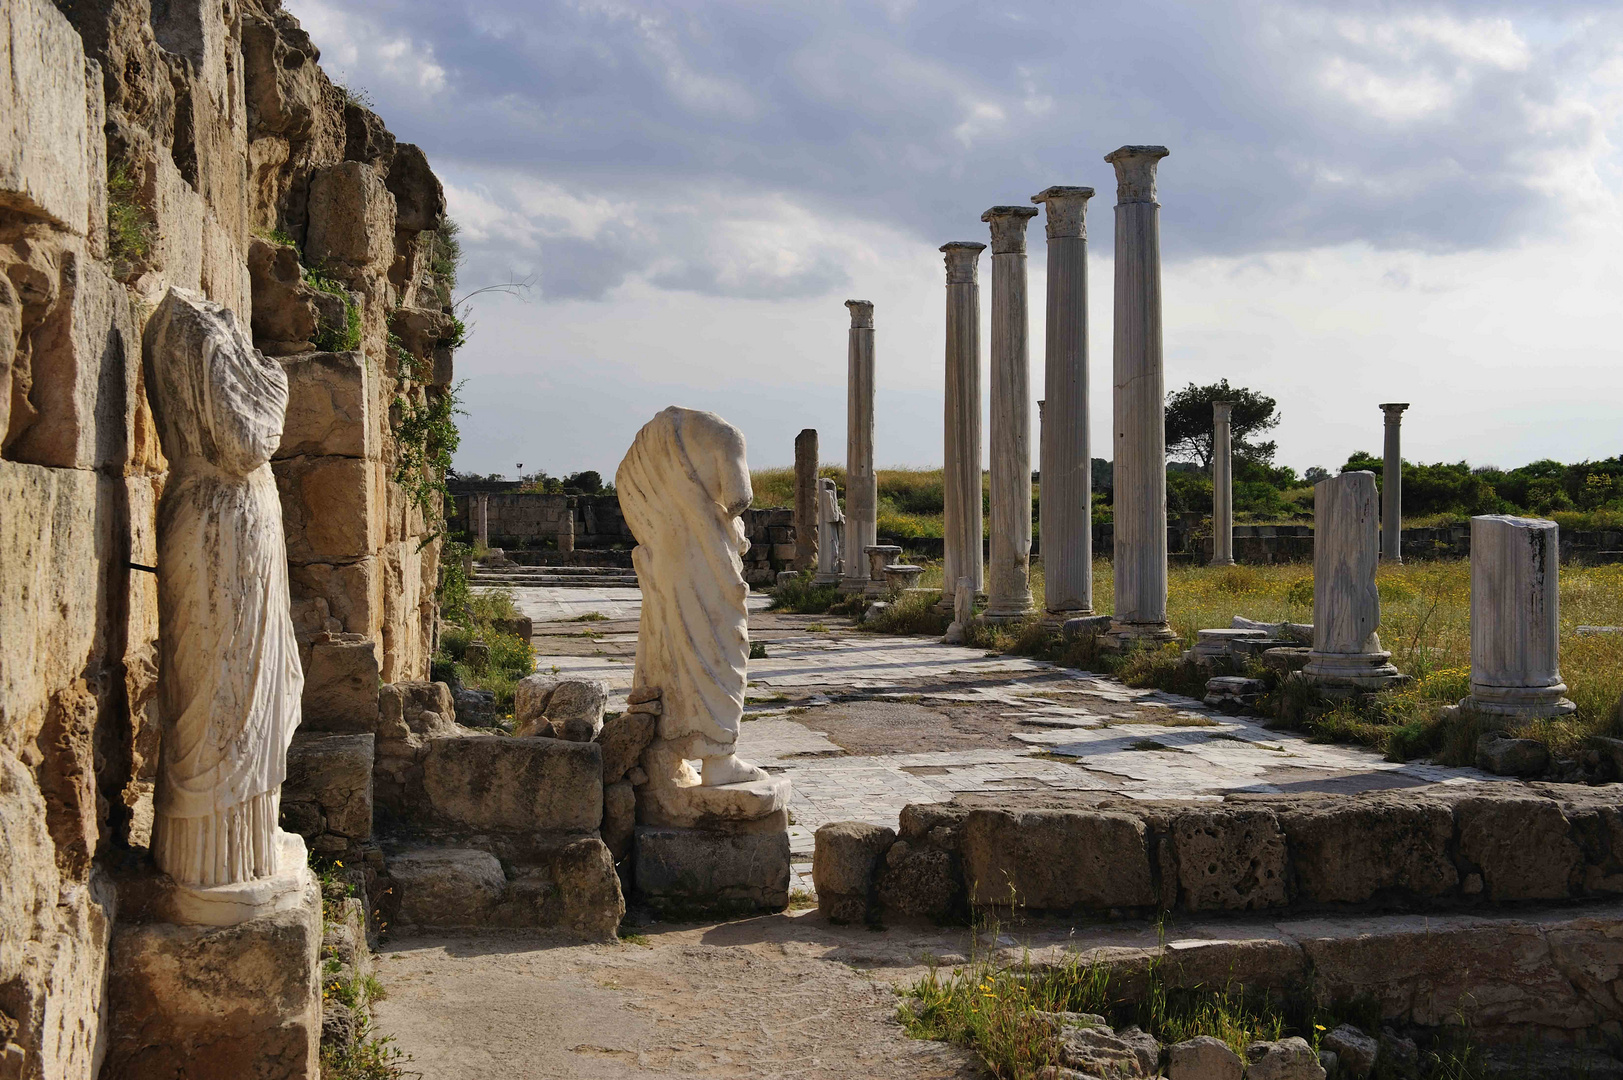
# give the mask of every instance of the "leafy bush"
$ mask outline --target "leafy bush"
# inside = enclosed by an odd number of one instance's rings
[[[769,610],[800,614],[823,614],[841,599],[838,586],[832,584],[820,585],[813,583],[813,575],[809,572],[803,572],[794,578],[776,586],[773,591]]]

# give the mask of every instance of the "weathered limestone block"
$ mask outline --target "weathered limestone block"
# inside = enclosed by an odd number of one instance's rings
[[[1286,839],[1272,810],[1225,808],[1208,810],[1201,809],[1182,811],[1172,819],[1170,832],[1177,868],[1182,903],[1188,911],[1268,909],[1286,904]]]
[[[308,665],[313,641],[322,634],[356,633],[373,636],[381,626],[383,613],[382,584],[376,558],[365,558],[351,562],[315,562],[290,566],[289,576],[294,620],[301,644],[301,659]]]
[[[347,101],[344,107],[345,141],[345,160],[365,162],[380,171],[387,169],[395,153],[396,138],[388,131],[381,118],[369,109],[354,101]]]
[[[451,335],[450,316],[440,311],[409,307],[402,307],[391,313],[389,331],[400,339],[402,347],[414,357],[430,358],[438,346]]]
[[[1378,1055],[1378,1041],[1350,1024],[1341,1024],[1324,1036],[1322,1046],[1336,1054],[1340,1068],[1351,1080],[1363,1080],[1373,1068]]]
[[[422,150],[414,144],[402,143],[397,145],[387,173],[386,186],[395,199],[397,210],[396,228],[402,231],[416,232],[435,228],[445,209],[445,200],[441,183],[432,171]]]
[[[1019,903],[1033,909],[1066,910],[1074,908],[1148,907],[1156,903],[1149,862],[1146,827],[1140,818],[1121,812],[1052,810],[1004,811],[977,809],[969,814],[962,827],[962,857],[972,902],[981,905]]]
[[[384,530],[382,509],[386,506],[385,473],[381,463],[361,458],[330,456],[303,456],[276,460],[274,467],[286,529],[288,556],[293,564],[356,561],[375,554],[383,544]]]
[[[378,714],[379,661],[377,645],[371,637],[361,634],[330,634],[318,639],[311,646],[311,657],[304,685],[301,728],[305,730],[336,732],[370,732],[376,730]]]
[[[1325,1080],[1326,1070],[1320,1066],[1316,1051],[1301,1037],[1291,1037],[1280,1041],[1252,1043],[1247,1049],[1248,1064],[1245,1075],[1250,1080]]]
[[[288,753],[288,774],[282,788],[282,806],[284,814],[292,803],[312,804],[320,809],[324,831],[357,840],[371,838],[373,822],[373,790],[374,736],[370,734],[322,734],[301,732],[295,736]]]
[[[1303,899],[1316,903],[1363,903],[1390,889],[1423,899],[1446,895],[1458,886],[1459,874],[1447,854],[1453,834],[1453,815],[1446,804],[1391,797],[1362,797],[1351,800],[1325,800],[1322,804],[1282,807],[1277,815],[1288,842],[1297,886]]]
[[[585,940],[613,941],[626,910],[613,857],[605,844],[595,836],[570,841],[533,862],[516,865],[508,889],[491,918],[492,925],[519,928],[535,927],[564,929]]]
[[[552,725],[557,738],[578,742],[591,742],[603,728],[603,716],[608,694],[607,685],[600,680],[578,679],[561,680],[547,702],[545,712]]]
[[[531,833],[543,830],[596,832],[603,818],[602,754],[595,743],[499,736],[431,739],[423,765],[423,791],[428,815],[440,825],[478,830]]]
[[[1569,826],[1558,805],[1548,799],[1489,796],[1463,799],[1455,806],[1460,856],[1479,869],[1489,898],[1495,902],[1534,899],[1566,898],[1581,881],[1582,851],[1569,835]]]
[[[505,892],[507,884],[500,862],[487,851],[465,848],[436,847],[409,850],[393,854],[388,859],[389,872],[400,891],[399,919],[404,923],[425,926],[477,926],[484,923]]]
[[[1168,1080],[1241,1080],[1244,1070],[1244,1064],[1241,1058],[1221,1040],[1210,1036],[1199,1036],[1174,1045],[1169,1048]]]
[[[321,1019],[321,995],[318,954],[322,938],[322,913],[318,886],[308,882],[297,906],[226,928],[152,923],[119,926],[114,936],[108,986],[109,1012],[113,1020],[108,1057],[100,1076],[113,1080],[277,1080],[317,1077]]]
[[[887,851],[896,839],[896,830],[870,823],[853,821],[824,824],[816,831],[813,864],[813,877],[820,912],[834,922],[859,922],[868,919],[873,900],[878,870]]]
[[[455,735],[454,704],[449,686],[441,682],[415,681],[400,681],[383,685],[378,694],[379,712],[378,738],[400,740],[412,737],[438,738]]]
[[[66,241],[54,251],[35,248],[26,264],[2,267],[16,280],[25,318],[42,320],[29,336],[31,351],[26,399],[18,400],[18,385],[7,385],[9,418],[5,435],[8,459],[56,467],[124,469],[128,463],[150,464],[156,448],[145,396],[138,391],[142,379],[140,335],[126,289],[111,276],[103,262],[93,259],[83,241]],[[15,366],[0,375],[9,384],[18,377]],[[10,262],[1,250],[0,261]]]
[[[656,910],[675,912],[700,910],[717,913],[781,910],[788,902],[790,848],[786,827],[768,818],[777,827],[766,831],[724,833],[702,829],[643,826],[636,827],[633,847],[634,877],[638,893]]]
[[[255,237],[250,243],[248,257],[252,302],[251,327],[256,346],[268,355],[287,355],[309,350],[322,324],[316,298],[319,294],[303,282],[303,271],[296,248]]]
[[[111,555],[112,534],[103,524],[112,519],[117,491],[113,480],[82,469],[52,469],[0,460],[0,596],[0,736],[12,747],[32,740],[43,723],[49,698],[82,674],[99,636],[97,606],[81,599],[96,596]]]
[[[643,752],[653,739],[657,720],[656,715],[643,712],[631,711],[605,722],[595,740],[603,751],[603,780],[606,785],[615,783],[624,777],[639,761]]]
[[[105,167],[102,132],[91,121],[101,111],[100,74],[95,65],[94,108],[87,98],[87,62],[79,33],[48,0],[17,0],[4,6],[4,32],[0,34],[0,206],[37,216],[84,237],[92,231],[93,188],[102,185]]]
[[[1478,769],[1497,775],[1506,776],[1536,777],[1542,775],[1549,769],[1551,758],[1546,744],[1533,739],[1509,738],[1499,731],[1490,730],[1479,737],[1476,747],[1475,764]]]
[[[345,161],[316,173],[310,181],[309,218],[304,248],[306,257],[314,264],[333,262],[356,268],[371,267],[386,271],[392,262],[396,212],[394,199],[372,167],[357,161]]]
[[[890,846],[878,871],[876,894],[880,908],[888,915],[944,920],[956,912],[963,898],[963,887],[955,856],[948,850],[914,844],[904,840],[899,840]]]
[[[337,353],[305,353],[281,362],[289,384],[289,404],[277,457],[320,456],[376,457],[378,433],[371,409],[366,360],[360,351]]]

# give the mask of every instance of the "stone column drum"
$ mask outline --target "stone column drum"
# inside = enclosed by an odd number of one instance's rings
[[[943,245],[946,269],[946,331],[944,447],[944,553],[943,604],[953,607],[957,583],[967,578],[976,593],[984,589],[983,516],[981,477],[982,432],[981,428],[979,257],[986,244],[958,241]]]
[[[1324,686],[1378,689],[1401,677],[1382,649],[1378,638],[1379,600],[1376,583],[1378,548],[1375,475],[1357,470],[1322,481],[1315,486],[1314,579],[1314,643],[1303,675]]]
[[[1115,168],[1119,188],[1115,214],[1114,336],[1113,344],[1114,502],[1114,614],[1109,635],[1119,646],[1139,640],[1170,640],[1174,635],[1167,622],[1167,542],[1162,314],[1158,211],[1155,183],[1158,161],[1169,152],[1162,146],[1123,146],[1105,157]]]
[[[1213,491],[1213,555],[1210,565],[1219,566],[1233,565],[1233,498],[1231,434],[1230,430],[1232,403],[1214,403],[1214,423],[1212,469]]]
[[[1401,531],[1402,527],[1401,496],[1402,487],[1400,434],[1402,414],[1409,407],[1409,403],[1387,403],[1380,406],[1385,414],[1382,507],[1381,560],[1401,564]]]
[[[873,459],[874,415],[874,330],[872,301],[847,300],[851,321],[848,339],[848,399],[846,520],[844,546],[846,554],[841,592],[865,592],[869,583],[867,560],[860,553],[876,543],[877,482]]]
[[[1051,186],[1031,199],[1046,208],[1047,289],[1044,398],[1039,460],[1042,488],[1040,523],[1040,550],[1044,568],[1044,605],[1049,619],[1057,622],[1092,614],[1091,450],[1089,411],[1086,206],[1094,191],[1091,187]]]
[[[1038,210],[1028,206],[993,206],[981,216],[990,226],[992,244],[991,411],[991,528],[987,607],[982,617],[992,622],[1014,621],[1031,615],[1035,609],[1029,583],[1032,504],[1027,294],[1026,289],[1026,226]]]
[[[793,522],[795,530],[796,555],[793,569],[800,571],[816,569],[818,559],[817,504],[818,434],[815,428],[801,430],[795,441],[795,478]]]
[[[1559,669],[1559,560],[1558,527],[1553,521],[1494,515],[1471,518],[1471,692],[1459,705],[1487,719],[1492,727],[1508,727],[1527,718],[1571,716],[1577,706],[1565,697],[1567,689]]]

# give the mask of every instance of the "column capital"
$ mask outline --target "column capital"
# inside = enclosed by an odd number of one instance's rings
[[[1087,200],[1095,194],[1094,188],[1082,186],[1050,186],[1031,198],[1032,203],[1046,205],[1046,235],[1050,238],[1086,238],[1086,224],[1085,217]]]
[[[1233,405],[1231,402],[1213,402],[1214,416],[1214,422],[1219,422],[1225,424],[1230,424]]]
[[[973,284],[977,282],[978,258],[987,245],[978,242],[964,241],[954,241],[943,245],[939,250],[944,253],[948,284]]]
[[[981,220],[990,224],[992,254],[1026,253],[1026,229],[1030,219],[1038,213],[1036,207],[1000,205],[991,207],[981,215]]]
[[[1385,414],[1387,423],[1394,424],[1400,423],[1402,414],[1411,405],[1408,403],[1384,403],[1379,406]]]
[[[844,305],[849,309],[851,316],[851,329],[862,328],[872,329],[874,325],[873,320],[874,302],[863,300],[847,300]]]
[[[1156,199],[1156,173],[1159,160],[1169,154],[1167,147],[1152,145],[1126,145],[1108,154],[1103,159],[1114,166],[1118,183],[1118,204],[1135,203],[1154,203]]]

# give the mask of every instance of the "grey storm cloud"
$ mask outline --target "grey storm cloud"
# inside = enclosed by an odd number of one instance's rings
[[[1297,250],[1361,241],[1379,248],[1440,252],[1503,248],[1570,221],[1574,211],[1560,178],[1583,174],[1606,149],[1605,117],[1584,98],[1584,79],[1618,55],[1623,21],[1609,6],[1553,3],[1424,5],[1219,2],[1069,3],[678,3],[383,0],[343,11],[350,27],[377,27],[376,41],[404,38],[443,72],[432,95],[405,85],[356,31],[354,72],[401,135],[428,147],[438,168],[530,228],[497,228],[469,243],[472,271],[495,279],[514,266],[537,274],[545,297],[600,297],[634,275],[662,288],[755,298],[816,296],[845,284],[839,250],[811,236],[792,266],[740,265],[714,224],[731,210],[704,199],[720,191],[778,200],[804,215],[883,224],[926,245],[979,234],[978,212],[993,203],[1019,201],[1052,182],[1096,186],[1095,233],[1107,226],[1112,176],[1101,155],[1123,142],[1164,142],[1173,153],[1162,165],[1163,236],[1169,259]],[[611,207],[591,227],[554,225],[503,178],[524,177]],[[793,241],[805,230],[792,213],[775,223]]]

